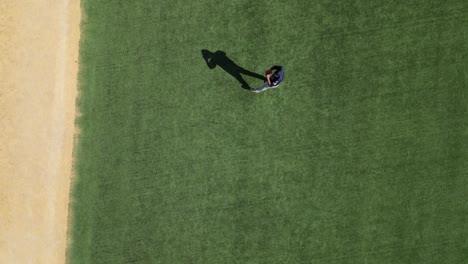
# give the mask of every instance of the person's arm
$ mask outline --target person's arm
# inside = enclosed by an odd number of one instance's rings
[[[271,86],[271,82],[270,78],[272,74],[272,68],[274,67],[271,67],[271,68],[267,70],[265,74],[266,74],[266,79],[269,86]]]
[[[209,57],[206,57],[205,60],[207,64],[207,65],[210,69],[214,69],[216,67],[216,63],[213,63],[213,56]]]
[[[271,71],[269,69],[266,73],[266,77],[268,85],[271,86],[271,80],[270,79],[271,75]]]

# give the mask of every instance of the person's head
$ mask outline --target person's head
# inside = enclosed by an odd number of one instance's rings
[[[215,54],[205,49],[202,49],[201,52],[204,59],[208,67],[211,69],[215,68],[216,66],[216,60],[214,59],[214,56]]]
[[[205,49],[202,49],[201,52],[203,57],[206,58],[210,57],[214,54],[213,53]]]

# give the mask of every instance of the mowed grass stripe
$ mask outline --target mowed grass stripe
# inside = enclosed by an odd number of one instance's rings
[[[428,263],[460,263],[467,258],[466,226],[468,209],[465,201],[468,185],[466,58],[468,50],[466,38],[467,11],[462,0],[373,3],[324,1],[253,1],[237,0],[225,2],[203,0],[196,2],[139,0],[135,1],[83,1],[84,20],[80,57],[81,96],[77,104],[82,114],[77,121],[81,131],[76,164],[77,176],[72,195],[71,245],[68,254],[71,263]],[[210,70],[201,56],[201,49],[221,50],[240,67],[262,74],[272,64],[282,64],[286,70],[285,81],[279,89],[256,94],[243,90],[238,81],[219,67]],[[245,77],[252,86],[261,85],[261,80]]]

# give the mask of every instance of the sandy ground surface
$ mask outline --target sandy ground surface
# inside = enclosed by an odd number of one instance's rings
[[[72,154],[74,131],[75,103],[77,82],[80,9],[79,0],[0,0],[0,7],[0,246],[0,263],[65,263],[65,258],[70,180],[72,173]]]

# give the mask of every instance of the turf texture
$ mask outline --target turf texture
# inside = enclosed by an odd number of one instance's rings
[[[80,48],[79,140],[75,151],[76,175],[72,189],[70,244],[67,255],[71,263],[460,263],[468,260],[468,38],[468,13],[466,0],[366,1],[285,0],[281,1],[213,0],[186,1],[134,0],[95,1],[83,0],[82,38]],[[243,89],[238,74],[243,69],[260,74],[273,64],[285,66],[285,79],[279,88],[256,94]],[[218,65],[211,70],[202,56],[202,50],[218,55]],[[247,75],[244,79],[252,88],[263,84],[262,80]]]

